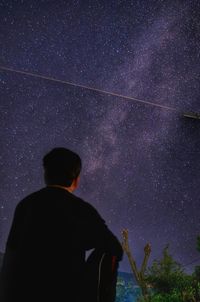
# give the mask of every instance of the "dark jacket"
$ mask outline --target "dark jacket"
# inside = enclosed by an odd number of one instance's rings
[[[122,248],[118,240],[107,227],[104,221],[93,206],[65,190],[61,188],[51,187],[47,187],[30,195],[21,201],[16,208],[13,221],[7,242],[2,271],[1,275],[2,283],[2,302],[27,301],[46,301],[50,300],[61,301],[78,301],[81,296],[81,286],[85,270],[85,251],[95,248],[111,255],[117,256],[119,262],[122,258]]]

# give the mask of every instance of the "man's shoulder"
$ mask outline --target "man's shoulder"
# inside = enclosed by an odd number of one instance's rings
[[[24,206],[29,204],[34,200],[38,199],[39,198],[44,194],[45,190],[45,188],[41,188],[43,189],[40,189],[29,194],[24,197],[18,202],[16,207],[19,208],[25,207]]]
[[[87,213],[88,216],[93,220],[93,219],[98,221],[105,222],[103,218],[101,216],[98,211],[90,202],[86,201],[85,200],[81,198],[77,198],[79,202],[82,207]]]
[[[80,204],[80,207],[82,207],[88,210],[89,211],[96,211],[95,207],[90,203],[84,199],[73,194],[71,195],[74,197],[72,197],[79,206]]]
[[[29,207],[29,205],[34,204],[41,201],[47,198],[47,202],[49,202],[49,198],[53,200],[54,200],[55,196],[57,200],[61,200],[64,202],[70,201],[70,205],[71,204],[78,210],[87,215],[101,218],[100,215],[95,207],[89,202],[84,199],[62,189],[55,189],[47,187],[45,187],[41,189],[31,193],[23,198],[21,201],[19,201],[16,207],[21,209]]]

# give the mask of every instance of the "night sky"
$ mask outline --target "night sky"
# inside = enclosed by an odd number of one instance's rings
[[[73,150],[81,156],[83,163],[80,188],[74,193],[95,206],[113,232],[122,240],[121,231],[124,227],[129,229],[131,248],[138,263],[142,262],[144,245],[149,241],[152,246],[151,261],[161,256],[162,249],[169,243],[171,253],[181,264],[187,264],[200,257],[196,249],[196,238],[200,231],[200,120],[194,120],[181,116],[184,111],[200,112],[199,83],[200,57],[200,2],[191,0],[171,1],[121,1],[117,0],[97,1],[24,1],[0,1],[0,66],[26,71],[101,89],[175,108],[177,110],[169,110],[60,83],[7,71],[0,70],[0,183],[0,250],[4,251],[7,237],[16,204],[25,196],[44,186],[42,163],[42,156],[55,147],[65,147]],[[125,255],[119,270],[130,271],[128,262]],[[189,265],[185,268],[190,271],[193,266]]]

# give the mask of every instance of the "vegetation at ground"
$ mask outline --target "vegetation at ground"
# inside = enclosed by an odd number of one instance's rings
[[[184,270],[183,266],[176,261],[172,256],[169,251],[169,244],[163,250],[161,259],[152,261],[154,262],[149,267],[145,269],[141,278],[139,269],[138,270],[133,256],[128,245],[128,235],[126,232],[126,249],[124,249],[128,256],[133,273],[133,275],[141,289],[140,294],[137,299],[138,302],[200,302],[200,266],[196,266],[193,273],[189,275]],[[121,292],[118,295],[118,301],[123,301],[127,300],[120,300],[120,296],[124,295],[124,297],[128,295],[128,288],[125,293],[121,288]],[[197,249],[200,253],[200,235],[197,239]],[[135,278],[138,274],[139,274],[139,278]],[[141,280],[142,282],[142,288],[141,288]]]

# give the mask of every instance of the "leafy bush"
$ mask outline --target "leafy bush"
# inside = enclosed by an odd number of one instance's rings
[[[195,301],[195,294],[196,292],[194,284],[194,280],[193,276],[185,274],[180,264],[175,261],[169,253],[168,250],[168,245],[163,251],[163,256],[160,260],[156,260],[153,262],[151,267],[147,270],[146,275],[146,280],[149,284],[149,286],[153,289],[153,293],[149,295],[146,299],[140,299],[141,302],[191,302]]]

